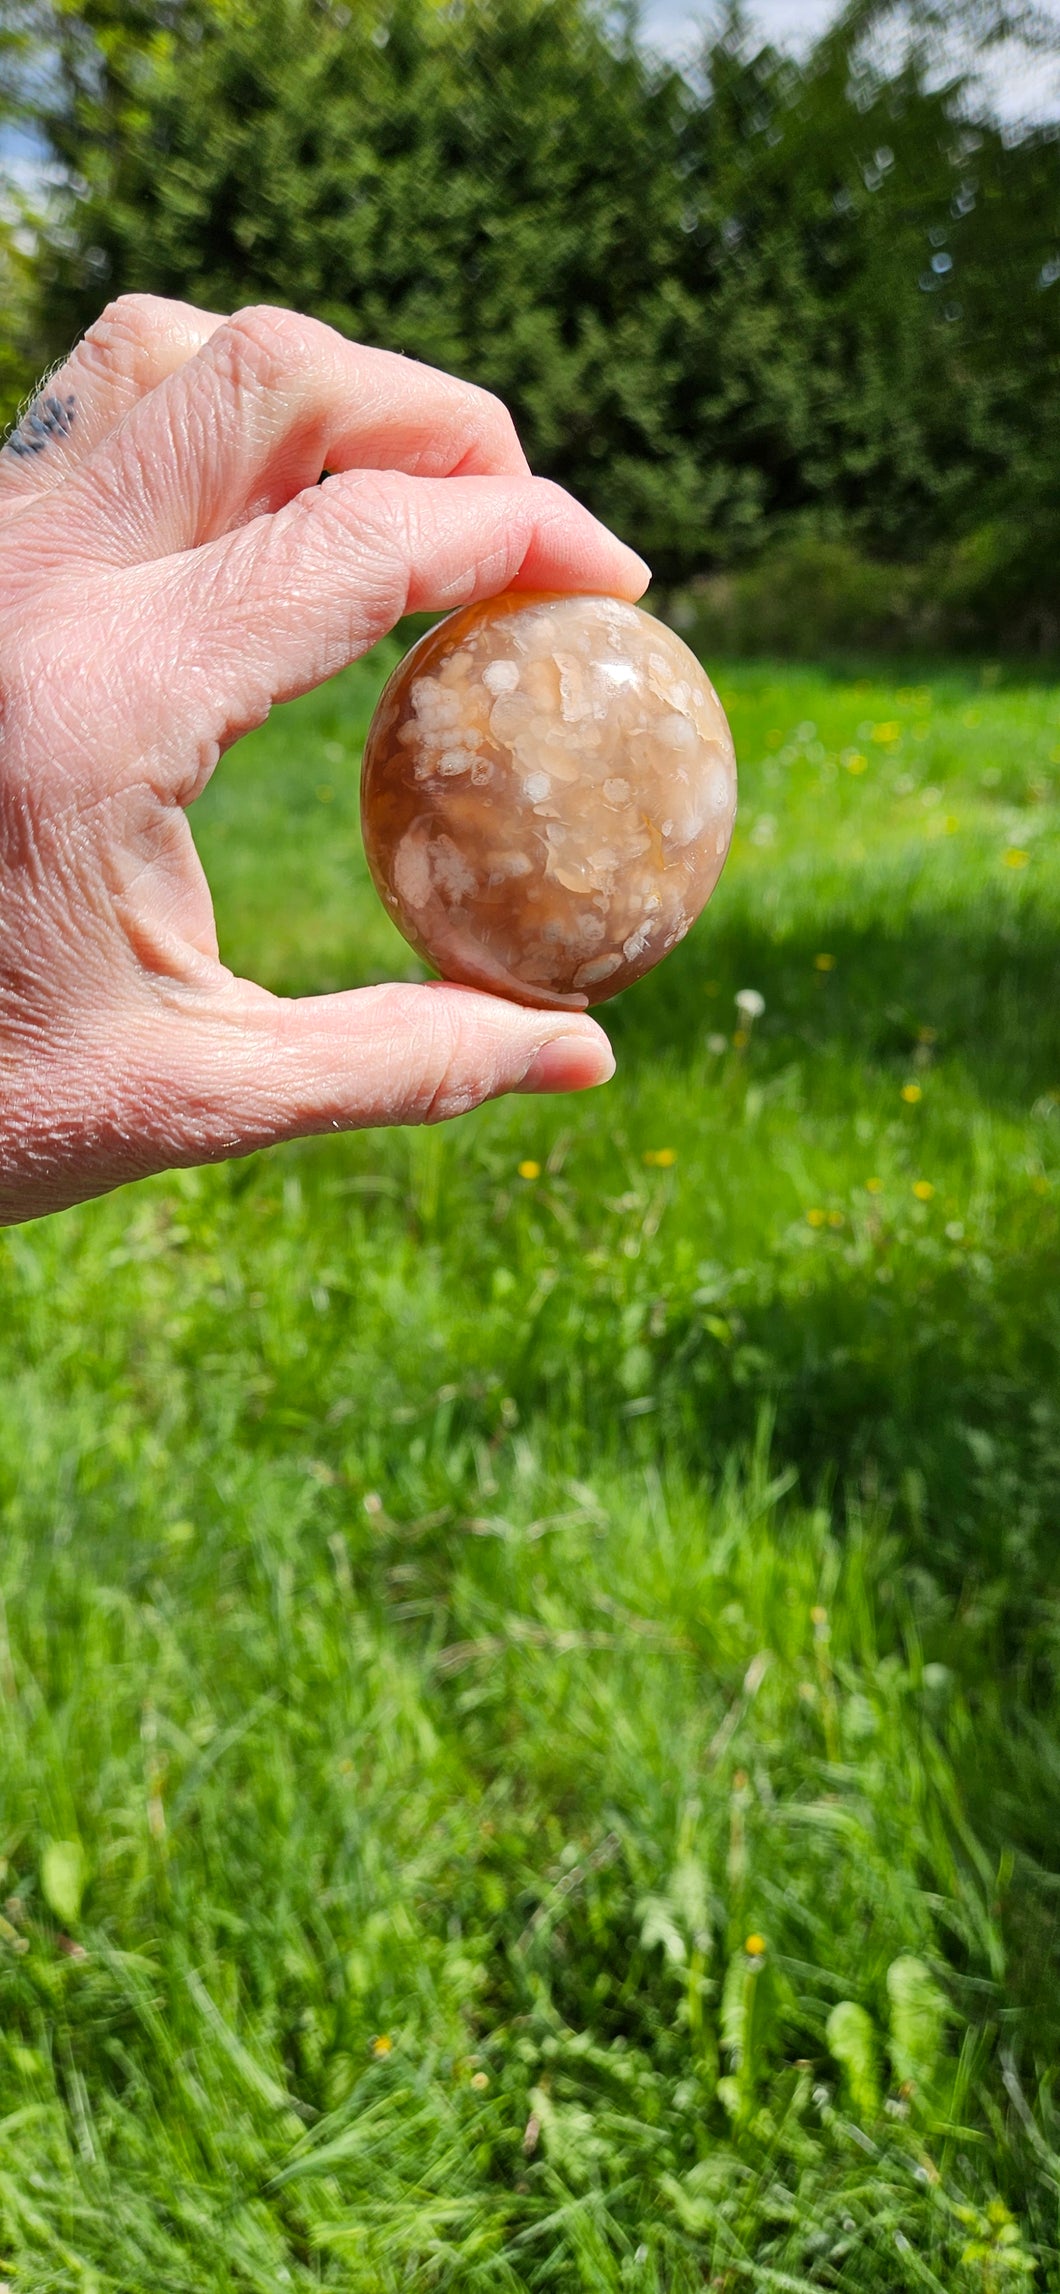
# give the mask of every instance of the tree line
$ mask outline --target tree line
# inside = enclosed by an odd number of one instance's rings
[[[954,626],[1043,640],[1060,601],[1060,129],[1007,133],[932,72],[926,37],[880,42],[882,8],[856,0],[799,63],[750,35],[738,8],[713,26],[686,70],[651,55],[628,17],[608,17],[586,0],[200,0],[0,0],[0,70],[8,109],[32,120],[59,177],[30,236],[7,233],[0,389],[55,358],[110,294],[143,287],[225,309],[258,298],[300,306],[354,336],[442,364],[498,390],[516,413],[533,465],[569,485],[641,549],[667,584],[824,551],[881,569],[927,568],[927,595],[951,598]]]

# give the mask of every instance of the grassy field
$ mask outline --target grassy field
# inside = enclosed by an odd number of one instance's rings
[[[742,823],[713,909],[664,969],[611,1009],[619,1077],[584,1100],[512,1100],[434,1132],[333,1139],[150,1185],[0,1239],[0,2281],[20,2294],[275,2294],[281,2289],[680,2294],[695,2290],[1060,2288],[1060,1642],[1057,1214],[1060,1173],[1060,689],[945,671],[916,686],[742,666],[720,674],[742,764]],[[357,751],[389,651],[275,720],[228,759],[195,816],[231,963],[295,992],[416,971],[368,888],[356,832]],[[748,987],[765,999],[750,1025],[734,999]]]

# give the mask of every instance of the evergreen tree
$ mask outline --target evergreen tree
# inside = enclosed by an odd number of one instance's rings
[[[962,114],[956,86],[936,86],[928,71],[931,4],[900,65],[886,73],[871,62],[876,0],[855,0],[801,67],[749,39],[736,9],[708,40],[690,77],[656,61],[584,0],[473,0],[447,10],[407,0],[65,0],[41,10],[25,0],[50,71],[37,113],[70,178],[71,196],[39,251],[40,357],[57,353],[111,292],[141,286],[226,308],[257,298],[301,306],[358,337],[438,362],[498,390],[514,408],[535,466],[569,484],[640,546],[667,579],[753,554],[795,532],[848,537],[877,556],[912,559],[960,543],[956,583],[998,582],[1015,600],[1054,558],[1060,513],[1060,180],[1052,130],[1013,139]]]

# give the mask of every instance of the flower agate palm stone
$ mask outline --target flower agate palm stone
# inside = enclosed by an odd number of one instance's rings
[[[369,732],[362,776],[362,817],[368,864],[387,910],[408,941],[444,977],[531,1005],[575,1009],[610,998],[646,972],[683,939],[714,889],[728,850],[736,803],[735,759],[728,725],[717,695],[697,659],[674,633],[638,608],[606,596],[510,595],[456,611],[413,646],[385,687]]]

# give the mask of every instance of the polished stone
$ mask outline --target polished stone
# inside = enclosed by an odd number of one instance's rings
[[[674,633],[637,607],[606,597],[508,595],[454,613],[417,643],[398,667],[381,696],[366,743],[361,814],[368,862],[383,902],[406,939],[444,977],[534,1005],[578,1009],[613,996],[655,965],[684,937],[715,887],[729,846],[736,803],[735,755],[722,705],[697,659]]]

